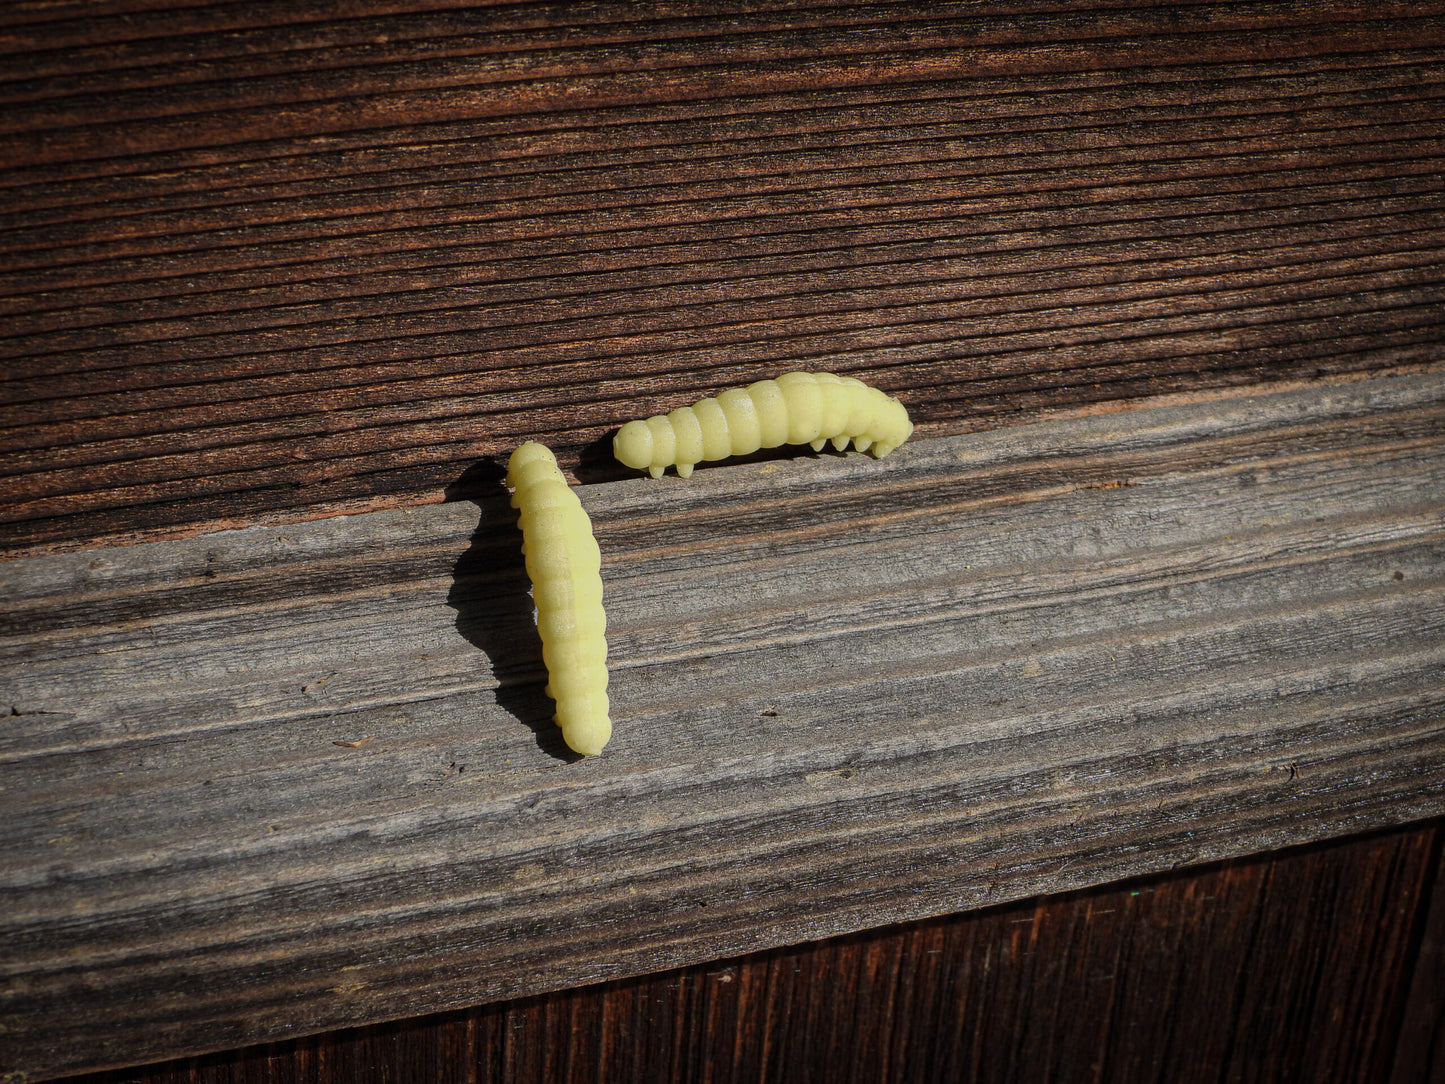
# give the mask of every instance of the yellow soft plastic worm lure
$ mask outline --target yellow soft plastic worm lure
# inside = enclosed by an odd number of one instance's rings
[[[852,441],[857,449],[884,457],[911,435],[913,428],[905,407],[896,399],[856,379],[828,373],[791,372],[719,394],[664,414],[624,424],[613,440],[615,458],[630,467],[647,470],[657,479],[670,464],[686,479],[698,462],[718,460],[786,444],[809,444],[817,452],[830,440],[840,452]]]
[[[508,484],[515,490],[510,504],[518,510],[527,572],[532,582],[537,621],[549,681],[545,691],[556,703],[555,719],[568,746],[578,754],[598,755],[612,735],[607,690],[606,644],[599,548],[593,536],[590,521],[575,493],[567,484],[551,451],[540,443],[528,441],[509,457]]]

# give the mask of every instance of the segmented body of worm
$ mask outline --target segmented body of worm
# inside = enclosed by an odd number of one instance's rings
[[[563,476],[551,451],[540,443],[528,441],[511,454],[507,482],[515,490],[510,503],[518,510],[527,572],[532,582],[537,619],[549,681],[545,691],[556,703],[555,719],[569,748],[586,756],[599,754],[611,735],[607,689],[606,645],[599,549],[593,535],[589,518]]]
[[[614,438],[614,454],[620,462],[660,478],[667,465],[675,465],[679,476],[688,478],[697,462],[712,461],[786,444],[809,444],[817,452],[830,440],[840,452],[852,441],[857,449],[883,457],[908,438],[914,428],[902,403],[857,379],[828,373],[792,372],[734,389],[665,414],[626,423]]]

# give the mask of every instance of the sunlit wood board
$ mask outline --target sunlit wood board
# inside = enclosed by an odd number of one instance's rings
[[[471,501],[0,563],[0,1070],[39,1077],[293,1035],[633,974],[1439,815],[1445,803],[1445,380],[1430,373],[1104,415],[908,444],[886,459],[826,454],[702,468],[690,479],[612,481],[579,487],[603,552],[615,735],[601,758],[569,759],[552,729],[513,515],[496,472],[482,464]]]

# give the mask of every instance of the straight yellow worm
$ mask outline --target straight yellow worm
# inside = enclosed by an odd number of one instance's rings
[[[555,719],[568,746],[578,754],[598,755],[612,735],[607,690],[606,644],[599,548],[593,536],[590,521],[575,493],[567,484],[551,451],[540,443],[528,441],[510,456],[507,482],[514,490],[510,505],[518,510],[527,572],[532,582],[539,631],[549,680],[545,691],[556,703]]]
[[[911,435],[913,428],[905,407],[896,399],[856,379],[828,373],[791,372],[719,394],[664,414],[626,423],[613,439],[615,457],[629,467],[647,470],[656,479],[672,464],[680,477],[688,478],[697,462],[712,461],[787,444],[808,444],[818,452],[829,439],[840,452],[852,441],[857,449],[884,457]]]

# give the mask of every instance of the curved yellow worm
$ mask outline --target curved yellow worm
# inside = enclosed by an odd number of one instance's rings
[[[550,449],[531,440],[517,449],[508,460],[508,483],[514,490],[510,505],[518,510],[527,572],[532,582],[537,619],[549,681],[545,691],[556,703],[555,719],[569,748],[584,755],[598,755],[612,734],[607,691],[606,643],[599,548],[593,536],[590,521],[579,500],[565,480]]]
[[[912,435],[913,427],[901,402],[856,379],[828,373],[791,372],[719,394],[664,414],[626,423],[613,439],[614,456],[627,466],[646,470],[657,479],[669,465],[675,465],[679,476],[688,478],[697,462],[718,460],[784,444],[808,444],[818,452],[829,439],[840,452],[852,441],[856,448],[882,458]]]

